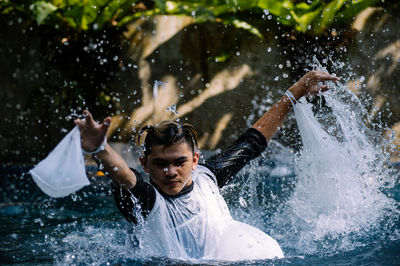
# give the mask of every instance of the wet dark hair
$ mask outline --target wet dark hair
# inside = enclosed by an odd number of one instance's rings
[[[145,156],[151,154],[153,145],[162,145],[169,146],[185,141],[190,147],[193,153],[198,149],[197,133],[194,127],[190,124],[181,124],[171,121],[165,121],[155,126],[147,125],[142,128],[139,132],[138,137],[138,143],[143,151]],[[143,134],[145,137],[143,144],[141,141]]]

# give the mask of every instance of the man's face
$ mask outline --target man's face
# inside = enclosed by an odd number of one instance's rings
[[[185,142],[181,142],[170,146],[160,145],[153,145],[151,154],[140,160],[145,171],[149,173],[151,180],[156,184],[157,188],[167,195],[172,196],[177,194],[184,188],[188,187],[192,182],[191,172],[197,167],[199,157],[199,153],[193,153],[189,145]]]

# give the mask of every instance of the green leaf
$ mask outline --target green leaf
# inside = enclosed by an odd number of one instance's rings
[[[293,9],[293,3],[289,0],[285,0],[281,1],[277,0],[259,0],[258,3],[258,7],[262,9],[267,9],[272,14],[276,16],[284,16],[288,14],[289,14],[289,9]]]
[[[64,14],[65,17],[71,26],[76,28],[83,29],[83,30],[87,29],[87,25],[85,21],[81,21],[83,20],[84,8],[84,6],[78,5],[72,5],[74,6],[70,6],[66,7],[66,10]]]
[[[379,4],[383,0],[250,0],[185,0],[181,1],[165,0],[153,0],[154,4],[150,10],[141,10],[132,8],[136,3],[148,1],[130,0],[19,0],[0,0],[0,15],[16,11],[31,16],[39,24],[46,23],[53,26],[66,25],[73,27],[78,31],[90,29],[99,30],[110,25],[123,25],[142,16],[152,16],[160,14],[184,15],[193,17],[198,24],[207,21],[221,21],[227,24],[231,24],[238,28],[242,28],[256,35],[262,36],[256,28],[243,20],[236,19],[236,15],[240,12],[240,16],[252,16],[269,12],[276,21],[302,32],[308,31],[310,25],[312,25],[311,32],[319,34],[334,23],[349,21],[357,14],[367,7]]]
[[[225,62],[226,61],[230,58],[232,57],[232,53],[230,52],[225,52],[221,53],[219,56],[209,57],[208,59],[209,61],[213,61],[219,63]]]
[[[321,7],[315,10],[316,11],[309,12],[301,16],[297,16],[295,12],[294,14],[294,11],[291,12],[292,16],[296,22],[297,23],[296,27],[296,31],[297,30],[304,33],[305,32],[310,29],[309,28],[309,27],[312,23],[318,16],[323,8],[322,5]]]
[[[317,9],[321,8],[324,5],[318,0],[314,1],[310,5],[304,2],[297,4],[296,5],[293,10],[299,16],[306,14],[310,12],[314,12]]]
[[[352,0],[352,2],[345,5],[345,9],[341,12],[339,14],[343,21],[348,21],[352,19],[359,13],[368,7],[373,6],[381,2],[381,0],[360,0],[356,1]]]
[[[330,26],[333,22],[336,14],[342,7],[346,1],[347,0],[334,0],[327,4],[321,14],[320,19],[316,20],[316,23],[314,23],[314,29],[316,33],[320,33]]]
[[[264,10],[268,10],[272,15],[276,16],[276,20],[285,25],[290,26],[294,25],[294,19],[293,19],[290,11],[293,10],[294,6],[292,2],[289,0],[285,0],[281,1],[277,0],[259,0],[258,3],[258,7]]]
[[[36,20],[36,21],[39,26],[46,18],[47,17],[56,10],[57,10],[57,7],[52,4],[48,2],[43,1],[39,1],[30,5],[30,9],[32,10]]]
[[[118,25],[119,27],[123,26],[132,21],[141,17],[149,17],[154,16],[158,14],[160,14],[155,10],[147,10],[149,11],[138,12],[132,15],[127,16],[123,17],[119,22],[118,20]]]
[[[159,8],[162,13],[165,13],[166,11],[166,1],[164,0],[154,0],[155,4],[157,7],[158,8]]]
[[[237,28],[245,29],[246,30],[255,35],[261,39],[263,39],[263,37],[259,30],[250,24],[244,21],[236,19],[235,18],[232,22],[232,26],[233,25]]]

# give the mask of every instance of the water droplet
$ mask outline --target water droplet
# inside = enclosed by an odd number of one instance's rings
[[[241,196],[240,195],[239,202],[240,206],[244,208],[248,207],[247,206],[247,203],[243,197]]]
[[[77,199],[77,195],[75,193],[71,195],[71,199],[75,202]]]
[[[176,111],[176,104],[175,104],[171,106],[167,108],[166,107],[166,111],[168,111],[172,112],[176,115],[177,115],[180,113]]]
[[[141,146],[140,146],[143,152],[147,151],[146,150],[145,144],[141,144]]]

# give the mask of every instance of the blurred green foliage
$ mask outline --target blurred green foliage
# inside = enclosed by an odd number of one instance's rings
[[[268,27],[272,21],[306,34],[322,34],[332,27],[349,22],[358,13],[367,7],[380,4],[382,0],[237,0],[200,0],[184,1],[146,0],[0,0],[0,21],[4,25],[13,25],[12,21],[22,21],[21,26],[27,34],[37,34],[41,35],[40,54],[46,62],[45,66],[47,75],[43,78],[43,82],[30,90],[32,101],[32,109],[36,108],[40,112],[53,108],[59,110],[62,104],[65,114],[80,106],[87,106],[99,117],[107,113],[104,107],[111,108],[119,104],[114,100],[113,81],[119,80],[129,63],[122,55],[124,45],[127,41],[121,33],[125,30],[125,25],[139,18],[146,18],[158,15],[171,15],[192,17],[194,23],[215,22],[243,29],[263,39],[262,29]],[[235,54],[232,44],[227,44],[223,52],[207,59],[217,62],[225,62]],[[39,118],[46,115],[40,113]]]
[[[39,24],[48,24],[58,28],[64,26],[72,27],[79,31],[92,30],[100,30],[109,26],[123,26],[139,17],[161,14],[178,15],[186,15],[194,18],[195,22],[200,23],[208,21],[233,25],[238,28],[242,28],[262,38],[261,34],[255,25],[247,21],[246,17],[259,18],[263,20],[273,19],[286,26],[291,27],[302,33],[320,34],[335,24],[345,23],[350,21],[355,15],[367,7],[376,5],[382,2],[381,0],[308,0],[304,1],[288,0],[209,0],[175,1],[156,0],[152,1],[124,0],[49,0],[45,1],[7,0],[0,0],[0,14],[15,11],[26,13]]]

